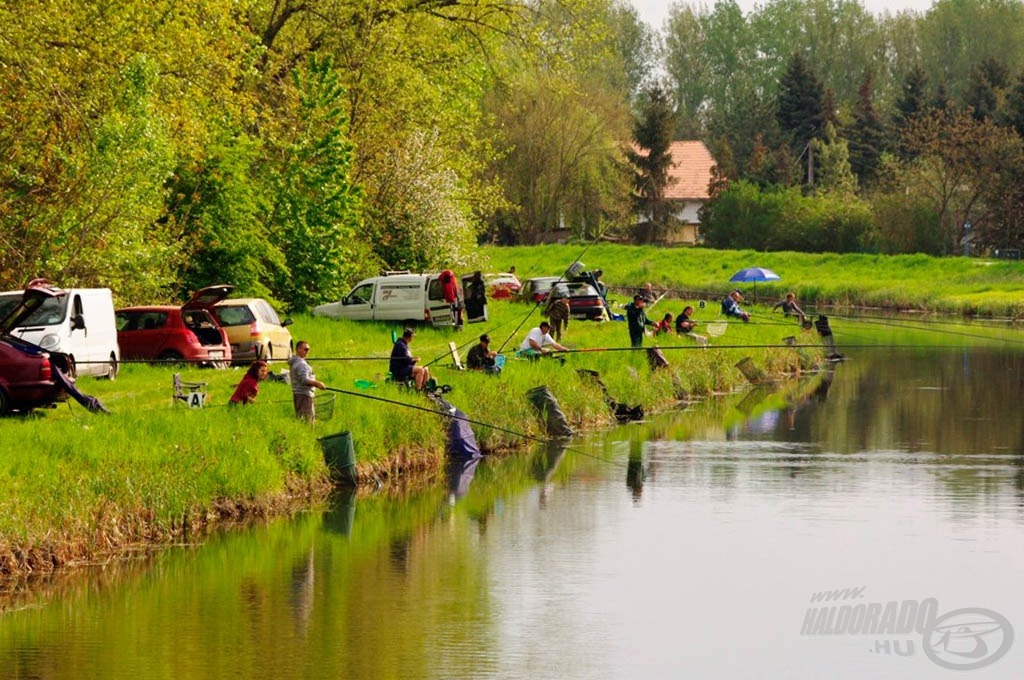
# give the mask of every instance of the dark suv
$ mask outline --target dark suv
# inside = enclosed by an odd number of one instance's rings
[[[10,330],[16,328],[47,300],[65,295],[65,291],[54,287],[43,281],[37,280],[29,284],[20,300],[10,307],[0,311],[0,415],[15,411],[29,411],[34,408],[53,405],[67,396],[59,382],[54,380],[54,371],[58,368],[66,372],[68,368],[68,357],[61,353],[48,351],[32,343],[11,335]]]

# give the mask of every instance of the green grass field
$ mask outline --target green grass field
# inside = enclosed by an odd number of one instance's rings
[[[99,398],[112,413],[94,416],[74,402],[27,417],[0,419],[4,448],[0,463],[0,573],[48,568],[141,544],[159,542],[224,515],[270,511],[313,498],[323,491],[327,474],[317,438],[345,430],[352,432],[360,468],[368,477],[402,474],[418,469],[437,474],[445,447],[445,421],[424,396],[384,382],[394,325],[337,321],[294,314],[293,337],[311,342],[311,360],[319,378],[334,390],[323,395],[334,402],[321,405],[322,418],[312,427],[294,419],[288,385],[264,382],[257,405],[231,409],[226,404],[243,371],[126,364],[116,382],[80,380],[82,390]],[[454,387],[448,399],[475,421],[496,426],[473,425],[480,445],[485,451],[505,451],[546,435],[525,394],[543,384],[554,393],[576,429],[611,426],[614,421],[596,382],[575,369],[597,371],[615,400],[654,411],[670,407],[681,396],[699,397],[733,390],[747,383],[736,363],[745,358],[772,375],[791,373],[801,363],[797,352],[781,344],[792,335],[814,361],[823,356],[817,334],[769,312],[769,304],[787,291],[796,292],[802,304],[849,303],[1016,317],[1024,305],[1024,264],[949,258],[810,255],[628,247],[599,244],[592,247],[482,248],[480,268],[498,272],[514,264],[520,277],[560,274],[575,259],[602,270],[617,312],[635,287],[649,281],[671,293],[649,311],[652,319],[706,299],[708,306],[695,314],[703,333],[718,320],[719,300],[733,271],[751,265],[771,267],[783,280],[759,285],[751,324],[726,324],[705,351],[687,337],[649,337],[647,345],[659,344],[672,366],[652,373],[644,352],[630,350],[625,323],[572,321],[562,342],[574,349],[565,362],[518,360],[511,354],[541,316],[531,305],[492,301],[488,323],[468,326],[463,332],[423,328],[411,347],[440,383]],[[837,336],[851,342],[885,343],[898,340],[959,343],[987,341],[960,333],[939,338],[929,328],[867,321],[847,321],[836,315],[832,324]],[[462,357],[485,330],[508,358],[500,377],[453,369],[447,343],[456,342]],[[207,383],[207,408],[192,410],[172,398],[172,375],[179,371],[185,381]],[[1009,328],[983,335],[997,343],[1018,333]],[[741,286],[752,303],[753,286]]]

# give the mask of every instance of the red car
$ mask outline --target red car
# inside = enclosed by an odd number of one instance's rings
[[[37,345],[11,335],[9,330],[16,328],[48,299],[65,295],[64,291],[37,280],[29,284],[21,298],[8,308],[0,310],[0,414],[6,414],[12,411],[29,411],[34,408],[48,406],[66,398],[66,394],[60,384],[54,380],[54,369],[59,368],[67,373],[68,361],[64,354],[46,351]]]
[[[485,274],[485,284],[489,292],[492,299],[511,299],[518,294],[522,286],[518,278],[512,273]]]
[[[562,281],[553,285],[551,290],[556,291],[559,296],[568,298],[571,318],[575,319],[598,320],[606,320],[604,301],[595,288],[587,283],[570,281],[566,282]]]
[[[181,307],[167,306],[139,306],[120,309],[115,312],[118,340],[122,359],[135,359],[193,363],[217,367],[227,367],[232,360],[231,347],[224,329],[219,325],[211,311],[214,304],[228,296],[235,287],[228,285],[218,285],[204,288],[197,292],[190,301]]]

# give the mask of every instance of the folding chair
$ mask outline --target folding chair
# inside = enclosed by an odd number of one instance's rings
[[[180,372],[173,375],[173,404],[176,406],[180,400],[185,403],[191,408],[201,408],[205,405],[207,394],[206,388],[207,382],[188,382],[182,381]]]

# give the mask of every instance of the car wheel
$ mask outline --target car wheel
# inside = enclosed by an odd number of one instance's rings
[[[0,388],[0,415],[5,415],[9,412],[10,404],[8,398],[6,394],[2,388]]]
[[[179,364],[184,361],[184,357],[178,352],[172,350],[168,350],[161,353],[157,358],[159,362],[167,364]]]

